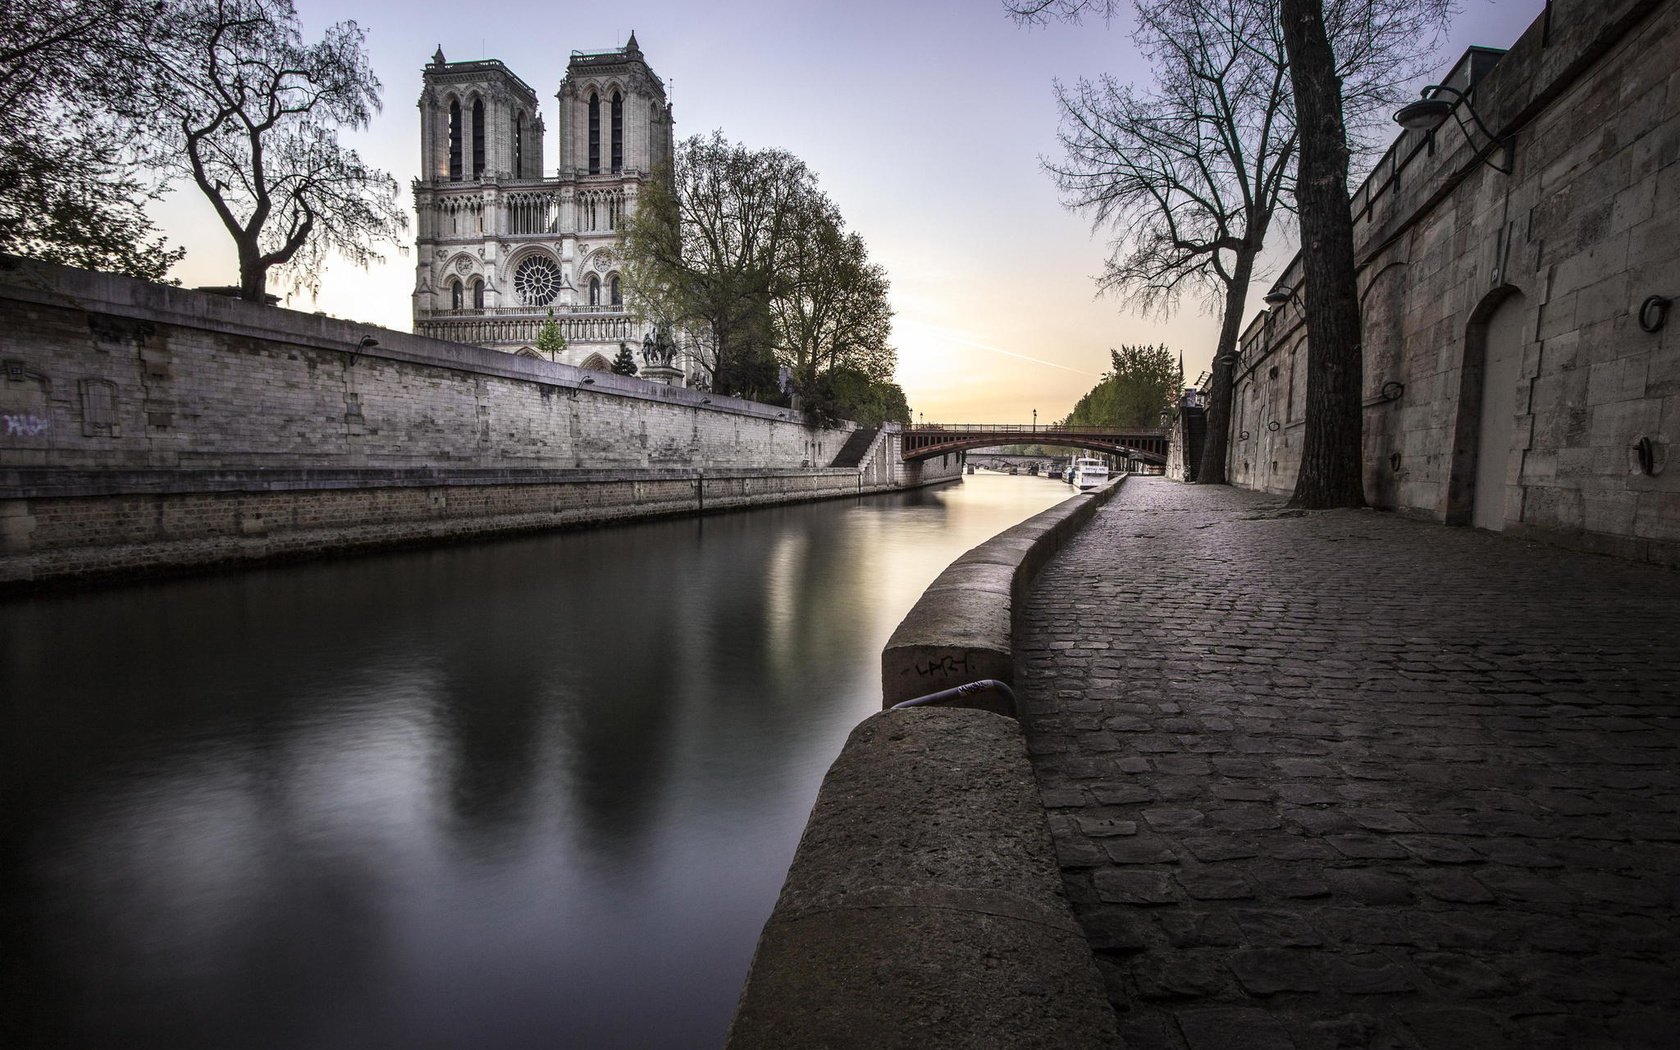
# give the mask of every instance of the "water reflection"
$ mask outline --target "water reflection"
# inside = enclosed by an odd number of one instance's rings
[[[1,1043],[9,1047],[716,1046],[820,779],[850,727],[876,706],[879,649],[912,601],[955,554],[1066,495],[1047,480],[977,477],[941,490],[383,556],[0,605],[0,915]]]

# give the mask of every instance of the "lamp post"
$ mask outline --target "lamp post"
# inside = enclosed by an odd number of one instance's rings
[[[1511,174],[1514,169],[1514,141],[1509,137],[1501,139],[1493,134],[1476,112],[1468,94],[1457,88],[1445,85],[1429,85],[1422,89],[1421,98],[1403,107],[1394,114],[1393,120],[1404,129],[1431,132],[1443,124],[1450,114],[1465,132],[1467,140],[1472,139],[1469,128],[1459,114],[1459,102],[1469,114],[1474,125],[1489,142],[1491,147],[1503,147],[1503,164],[1496,163],[1480,148],[1476,154],[1478,159],[1504,174]],[[1453,100],[1440,97],[1441,93],[1451,94]]]
[[[1036,432],[1036,422],[1037,412],[1036,408],[1032,410],[1033,423],[1032,426],[1033,431]]]

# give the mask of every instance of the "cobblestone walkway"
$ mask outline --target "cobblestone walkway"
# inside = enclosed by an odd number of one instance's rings
[[[1025,728],[1074,908],[1087,930],[1131,1049],[1270,1050],[1277,1048],[1680,1047],[1680,675],[1680,573],[1368,512],[1288,513],[1277,498],[1135,477],[1037,580],[1020,640]]]

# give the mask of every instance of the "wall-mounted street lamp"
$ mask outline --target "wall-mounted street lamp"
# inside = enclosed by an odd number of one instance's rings
[[[379,345],[378,339],[371,335],[364,335],[360,338],[356,348],[351,352],[349,360],[352,365],[364,351]]]
[[[593,377],[589,377],[585,376],[580,382],[584,385],[592,385],[596,382]]]
[[[1511,174],[1514,169],[1514,140],[1509,137],[1502,139],[1494,135],[1475,111],[1468,95],[1459,89],[1444,85],[1429,85],[1422,89],[1421,98],[1403,107],[1393,115],[1395,122],[1405,129],[1432,132],[1443,124],[1449,115],[1455,119],[1470,141],[1474,138],[1459,112],[1458,102],[1468,112],[1473,123],[1490,144],[1489,151],[1477,150],[1478,159],[1504,174]],[[1488,157],[1492,147],[1503,147],[1503,164],[1496,163]],[[1450,93],[1454,99],[1441,98],[1440,93]]]
[[[1279,287],[1275,287],[1262,297],[1262,301],[1270,308],[1274,309],[1282,306],[1288,302],[1293,295],[1292,290]]]

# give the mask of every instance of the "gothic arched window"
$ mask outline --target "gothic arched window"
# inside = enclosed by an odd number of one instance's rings
[[[601,157],[601,117],[599,96],[592,90],[588,103],[588,169],[590,174],[600,173]]]
[[[462,154],[462,111],[459,101],[451,99],[449,110],[448,144],[449,152],[449,180],[454,181],[461,181],[463,177]]]
[[[463,287],[460,281],[456,280],[450,281],[450,298],[452,310],[459,311],[463,309]]]
[[[620,173],[623,166],[623,98],[620,92],[615,89],[611,103],[611,169],[614,174]]]
[[[471,295],[473,309],[482,310],[485,304],[484,299],[484,281],[475,277],[471,284]]]
[[[601,291],[601,283],[599,277],[591,275],[589,283],[589,306],[597,306],[601,305],[600,301]]]
[[[473,126],[472,131],[472,170],[474,179],[482,179],[486,166],[485,145],[484,108],[482,100],[475,100],[472,109]]]
[[[525,119],[523,112],[519,112],[515,116],[512,127],[513,139],[513,174],[515,178],[525,178],[523,163],[523,138]]]
[[[614,306],[622,306],[621,284],[619,276],[613,275],[610,279],[610,304]]]

